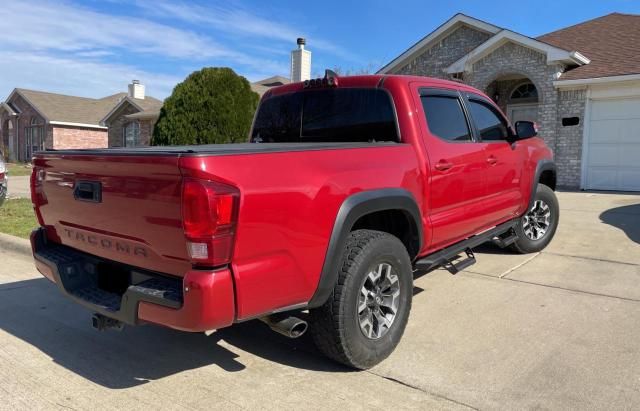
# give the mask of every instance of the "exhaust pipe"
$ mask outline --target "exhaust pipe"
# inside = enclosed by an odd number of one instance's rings
[[[272,330],[289,338],[297,338],[303,335],[307,330],[308,326],[307,322],[299,318],[285,314],[274,314],[269,316],[259,318],[259,320],[268,325]]]
[[[99,313],[95,313],[92,317],[92,324],[93,328],[99,331],[104,331],[110,329],[114,329],[121,332],[125,325],[121,321],[107,317]]]

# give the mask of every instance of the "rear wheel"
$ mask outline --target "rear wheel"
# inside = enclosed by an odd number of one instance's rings
[[[349,235],[339,270],[338,280],[330,297],[324,305],[310,311],[312,322],[310,326],[314,340],[319,350],[329,357],[348,366],[360,369],[367,369],[377,364],[390,355],[401,339],[407,322],[411,306],[413,278],[410,258],[405,247],[399,239],[387,233],[369,230],[356,230]]]
[[[513,250],[520,253],[530,253],[540,251],[546,247],[552,239],[556,231],[559,220],[559,204],[554,192],[547,186],[542,184],[538,184],[532,204],[530,208],[520,219],[514,229],[518,239],[512,246]]]

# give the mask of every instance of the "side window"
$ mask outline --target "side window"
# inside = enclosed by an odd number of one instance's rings
[[[450,96],[429,95],[421,97],[423,108],[426,118],[428,127],[431,133],[443,139],[451,141],[471,141],[471,136],[468,125],[460,100],[456,97]]]
[[[494,108],[487,104],[476,100],[469,100],[469,109],[472,117],[482,140],[485,141],[498,141],[505,140],[509,137],[508,126],[495,110]]]

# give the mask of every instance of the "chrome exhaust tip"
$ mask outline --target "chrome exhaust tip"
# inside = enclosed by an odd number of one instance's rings
[[[260,318],[258,319],[268,325],[273,331],[292,339],[301,337],[307,330],[308,326],[307,322],[299,318],[283,314],[275,314]]]

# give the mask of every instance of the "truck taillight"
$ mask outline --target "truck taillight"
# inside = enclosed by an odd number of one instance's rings
[[[46,198],[43,191],[43,182],[45,175],[45,170],[34,167],[30,179],[30,187],[32,204],[36,215],[36,217],[40,226],[44,226],[44,221],[39,208],[47,203]]]
[[[185,179],[183,182],[182,201],[183,226],[187,242],[187,249],[193,264],[201,266],[218,266],[228,264],[231,260],[234,242],[240,194],[237,188],[223,183],[193,179]]]

